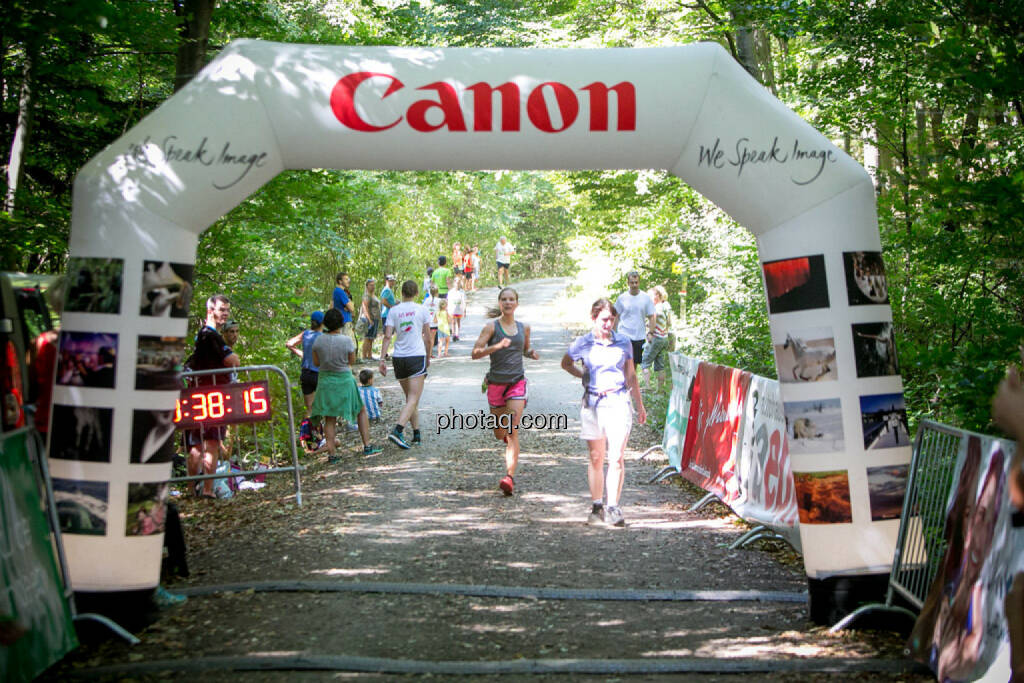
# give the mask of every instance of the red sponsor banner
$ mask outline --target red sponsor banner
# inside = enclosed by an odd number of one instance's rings
[[[696,376],[683,448],[681,475],[706,490],[717,495],[724,503],[729,504],[740,496],[739,482],[735,474],[744,401],[750,382],[751,374],[738,369],[702,362]]]

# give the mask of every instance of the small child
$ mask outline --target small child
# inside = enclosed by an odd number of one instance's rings
[[[431,284],[428,290],[428,294],[425,299],[423,305],[428,311],[431,319],[429,327],[430,331],[430,348],[428,349],[431,358],[435,357],[435,351],[438,345],[438,324],[437,313],[439,309],[439,303],[440,299],[437,285]]]
[[[449,292],[448,299],[450,308],[451,326],[451,342],[458,342],[461,331],[461,322],[465,314],[465,295],[462,289],[461,282],[457,280],[454,285],[453,290]]]
[[[372,370],[368,369],[362,369],[359,373],[358,377],[360,386],[358,388],[361,398],[366,409],[368,418],[372,422],[379,422],[381,419],[381,408],[383,404],[383,400],[378,389],[373,386],[374,378],[374,374]]]
[[[437,315],[438,327],[438,335],[439,357],[447,357],[449,354],[449,343],[451,334],[450,325],[451,320],[447,310],[448,299],[440,299],[438,303],[439,307]]]

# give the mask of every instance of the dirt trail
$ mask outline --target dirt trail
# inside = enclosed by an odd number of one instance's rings
[[[530,385],[527,413],[566,416],[568,429],[525,430],[516,496],[504,497],[496,487],[503,470],[502,451],[488,429],[437,430],[439,416],[487,410],[480,384],[489,363],[470,359],[469,352],[483,324],[483,308],[496,300],[496,288],[474,293],[461,341],[452,345],[451,357],[433,362],[421,406],[422,445],[406,452],[384,441],[386,424],[374,426],[374,439],[385,452],[365,459],[353,445],[338,465],[312,459],[304,479],[304,505],[297,509],[285,481],[229,501],[181,501],[193,576],[170,587],[193,595],[182,605],[164,611],[133,649],[116,641],[80,648],[51,674],[56,677],[99,666],[109,678],[159,679],[193,659],[201,681],[237,678],[218,657],[302,658],[305,667],[387,672],[359,675],[387,681],[402,673],[427,673],[436,662],[456,663],[432,672],[446,681],[459,672],[478,674],[469,680],[662,680],[655,667],[689,666],[699,673],[671,674],[671,679],[730,680],[741,675],[758,680],[824,680],[827,661],[855,680],[930,680],[925,676],[898,674],[900,639],[892,634],[861,633],[832,637],[807,622],[805,604],[784,599],[807,589],[802,571],[755,549],[727,550],[747,528],[718,512],[686,513],[695,495],[674,484],[646,485],[661,463],[640,463],[635,458],[658,438],[650,429],[635,429],[631,440],[622,505],[628,525],[624,530],[587,527],[586,447],[578,438],[579,383],[558,367],[570,338],[554,305],[567,281],[552,279],[516,284],[522,301],[517,317],[530,325],[542,360],[525,362]],[[772,601],[611,600],[613,589],[661,591],[653,597],[666,598],[669,591],[764,591]],[[202,587],[269,581],[331,581],[345,592],[203,592]],[[401,403],[401,391],[390,375],[378,382],[392,416]],[[291,680],[301,675],[295,671],[241,673],[248,679]],[[593,594],[566,593],[553,600],[536,594],[540,588],[589,589]],[[300,674],[317,680],[358,675],[320,671]]]

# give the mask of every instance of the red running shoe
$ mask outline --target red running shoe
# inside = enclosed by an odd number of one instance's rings
[[[507,475],[501,479],[499,483],[499,487],[503,492],[507,496],[512,496],[514,489],[514,481],[512,477]]]

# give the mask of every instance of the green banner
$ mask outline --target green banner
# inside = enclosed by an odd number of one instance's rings
[[[51,531],[47,522],[29,452],[37,443],[28,428],[0,436],[0,629],[17,639],[0,647],[0,681],[30,681],[77,646],[69,605],[63,596],[62,586],[54,556]]]

